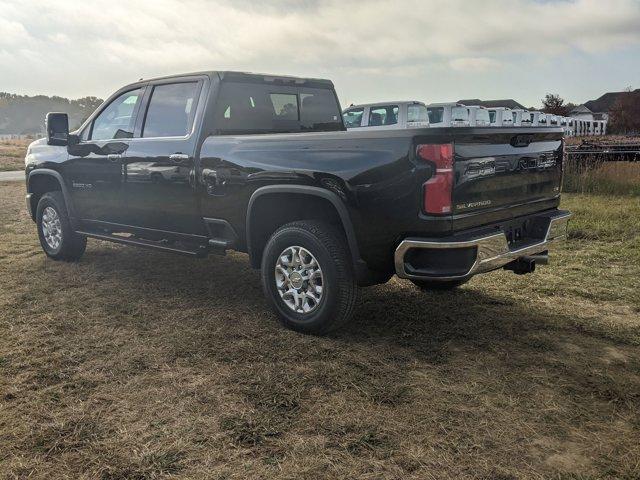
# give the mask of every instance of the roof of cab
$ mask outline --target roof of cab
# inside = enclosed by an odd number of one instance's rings
[[[270,83],[285,84],[308,85],[313,84],[319,86],[334,88],[331,80],[326,79],[297,77],[293,76],[246,72],[232,71],[200,71],[198,72],[193,72],[177,74],[141,79],[133,84],[178,78],[200,76],[217,77],[222,81],[229,80],[257,82],[255,81]]]

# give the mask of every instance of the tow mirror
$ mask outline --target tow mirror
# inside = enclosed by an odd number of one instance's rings
[[[47,141],[48,145],[66,146],[68,144],[69,128],[68,115],[65,113],[53,112],[49,112],[46,117],[46,123]]]

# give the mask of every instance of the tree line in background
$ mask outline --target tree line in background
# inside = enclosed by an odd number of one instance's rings
[[[102,100],[96,97],[90,96],[72,100],[63,97],[55,96],[50,97],[43,95],[29,96],[0,92],[0,134],[33,134],[44,133],[44,120],[47,112],[66,112],[69,116],[70,129],[74,129],[80,126],[85,119],[101,104]]]
[[[607,128],[608,133],[617,134],[636,134],[640,132],[640,90],[633,90],[629,88],[624,92],[617,94],[614,102],[608,112],[609,116]],[[569,116],[570,112],[577,106],[570,102],[566,103],[558,94],[554,94],[548,93],[542,101],[542,111],[548,113],[556,115]]]
[[[619,96],[614,104],[610,113],[610,123],[612,128],[611,133],[617,133],[624,134],[640,132],[640,92],[637,91],[633,92],[629,91]]]

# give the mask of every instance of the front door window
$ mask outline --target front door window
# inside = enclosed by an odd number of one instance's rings
[[[91,140],[107,140],[132,138],[133,136],[135,117],[134,113],[141,99],[141,89],[136,89],[131,91],[124,93],[112,101],[94,120],[91,135]]]

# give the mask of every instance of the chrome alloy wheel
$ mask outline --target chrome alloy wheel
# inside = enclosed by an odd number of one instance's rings
[[[57,211],[53,207],[47,206],[44,210],[42,215],[41,226],[43,235],[46,242],[49,247],[54,250],[58,249],[62,242],[62,230],[60,218]]]
[[[318,307],[322,298],[323,288],[323,277],[321,268],[315,257],[305,248],[298,246],[291,246],[281,252],[275,266],[275,279],[277,288],[281,298],[288,307],[295,312],[302,313],[310,313]]]

